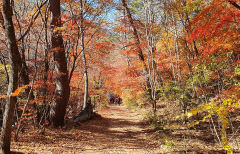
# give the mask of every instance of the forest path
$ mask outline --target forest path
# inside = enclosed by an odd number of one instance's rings
[[[110,107],[96,112],[102,116],[98,117],[90,121],[84,123],[77,127],[73,129],[63,130],[51,130],[47,129],[44,135],[35,134],[35,136],[31,133],[27,135],[22,136],[19,142],[14,142],[13,149],[14,151],[18,151],[34,153],[70,153],[125,153],[160,153],[160,146],[155,140],[152,140],[152,129],[145,125],[140,115],[127,109],[124,105],[117,106],[112,104]]]

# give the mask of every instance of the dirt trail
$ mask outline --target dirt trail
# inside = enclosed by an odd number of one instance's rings
[[[92,127],[93,132],[91,133],[95,134],[95,143],[93,140],[93,145],[89,145],[85,146],[90,148],[85,150],[90,152],[94,149],[100,152],[109,152],[114,153],[119,152],[124,153],[128,152],[129,153],[147,153],[155,151],[159,148],[156,144],[149,139],[150,130],[145,128],[146,127],[142,121],[140,116],[135,113],[130,111],[123,106],[112,106],[106,111],[102,111],[98,113],[102,116],[102,119],[93,123],[97,125],[90,125],[87,127]]]
[[[19,142],[13,142],[13,151],[20,151],[26,153],[59,153],[126,153],[160,153],[160,147],[155,141],[151,140],[151,129],[147,128],[142,121],[141,116],[134,112],[129,111],[125,106],[115,106],[113,105],[106,109],[97,112],[102,116],[94,119],[88,122],[83,123],[82,125],[76,128],[68,130],[51,130],[47,129],[44,135],[40,135],[39,133],[34,133],[36,134],[29,133],[21,137]]]

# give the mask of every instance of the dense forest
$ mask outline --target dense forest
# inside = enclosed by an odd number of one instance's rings
[[[206,151],[201,153],[239,153],[240,136],[239,138],[240,119],[240,0],[234,0],[34,0],[0,0],[0,87],[1,153],[6,154],[10,153],[11,139],[13,144],[20,143],[26,133],[31,130],[36,131],[35,135],[43,135],[49,130],[57,130],[59,134],[63,133],[62,128],[88,128],[91,123],[87,123],[95,118],[96,125],[100,124],[101,115],[118,113],[120,115],[126,110],[126,117],[133,115],[128,110],[141,114],[147,124],[143,127],[153,127],[155,137],[150,140],[157,140],[160,151],[165,144],[164,152],[170,152],[177,153],[175,149],[179,149],[176,132],[179,136],[179,141],[185,142],[183,153],[200,151],[193,148],[198,145],[193,139],[201,139],[202,144],[209,145]],[[111,103],[118,99],[119,106]],[[118,127],[123,127],[120,122]]]

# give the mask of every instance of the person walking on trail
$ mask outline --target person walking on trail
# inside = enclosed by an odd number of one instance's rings
[[[114,97],[112,96],[110,96],[110,104],[113,104],[114,102]]]
[[[119,96],[119,105],[122,104],[122,100]]]
[[[114,102],[116,105],[120,105],[121,103],[121,98],[118,96],[116,96],[114,100]]]
[[[117,106],[119,100],[117,96],[116,98],[115,96],[114,102]]]
[[[121,103],[121,99],[118,95],[118,105],[122,104]]]

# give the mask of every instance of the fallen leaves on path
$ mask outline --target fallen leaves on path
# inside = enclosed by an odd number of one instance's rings
[[[44,135],[37,133],[35,129],[30,129],[20,136],[19,142],[13,142],[12,150],[21,152],[26,153],[36,153],[47,154],[54,153],[59,154],[65,153],[69,154],[74,153],[138,153],[159,153],[161,149],[159,144],[155,140],[151,138],[151,129],[146,125],[144,123],[141,116],[134,112],[129,111],[125,106],[114,106],[98,111],[97,113],[102,115],[80,125],[80,126],[69,129],[46,129]]]

